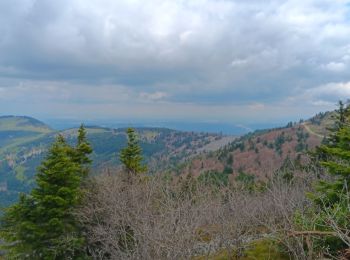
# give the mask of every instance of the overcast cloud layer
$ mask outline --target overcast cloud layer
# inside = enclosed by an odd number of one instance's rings
[[[0,114],[24,114],[47,118],[63,117],[87,119],[100,118],[116,118],[132,120],[189,120],[240,123],[279,121],[308,117],[317,112],[335,108],[337,100],[350,98],[350,6],[347,0],[295,0],[291,1],[275,0],[146,0],[62,0],[58,1],[36,0],[1,0],[0,5]]]

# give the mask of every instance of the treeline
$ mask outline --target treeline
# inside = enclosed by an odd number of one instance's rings
[[[331,134],[318,149],[309,154],[309,163],[303,169],[293,170],[287,168],[277,173],[267,183],[257,183],[242,173],[235,181],[229,179],[231,172],[227,171],[222,178],[212,173],[197,178],[191,175],[176,176],[147,174],[147,166],[143,164],[142,153],[135,130],[127,129],[128,143],[118,156],[124,167],[122,171],[107,172],[95,177],[89,176],[91,147],[86,137],[85,129],[81,125],[75,146],[68,145],[63,136],[58,136],[38,170],[36,177],[36,187],[28,194],[22,194],[18,202],[6,210],[1,220],[1,236],[4,241],[3,248],[7,259],[205,259],[217,257],[221,259],[238,259],[246,257],[253,259],[318,259],[323,258],[350,259],[350,201],[348,188],[350,183],[350,107],[340,103],[337,120]]]

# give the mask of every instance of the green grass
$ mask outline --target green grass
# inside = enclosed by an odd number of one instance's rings
[[[87,128],[86,130],[88,134],[96,134],[110,132],[109,130],[102,128]]]
[[[246,249],[243,252],[243,256],[237,256],[233,251],[229,254],[227,250],[224,249],[208,257],[204,256],[196,257],[193,259],[198,260],[203,260],[207,259],[214,260],[237,260],[235,259],[244,260],[288,260],[291,258],[282,251],[278,244],[268,239],[260,239],[262,240],[255,241],[248,245]]]
[[[320,124],[314,124],[310,122],[306,122],[306,124],[310,129],[311,131],[315,133],[323,136],[329,134],[329,130],[328,129],[333,127],[334,125],[336,115],[334,112],[330,112],[332,113],[329,113],[322,119]]]
[[[151,141],[155,140],[155,139],[158,135],[159,133],[155,131],[151,131],[148,130],[144,131],[143,135],[144,137],[147,141]]]
[[[9,117],[0,117],[0,132],[4,134],[4,133],[8,132],[10,133],[8,138],[6,138],[6,133],[3,141],[2,139],[4,145],[0,147],[0,160],[4,154],[17,152],[18,150],[26,144],[34,141],[46,135],[55,132],[52,129],[43,123],[35,119],[27,117],[7,116]],[[17,136],[16,138],[15,132],[23,133],[22,136]],[[14,133],[12,137],[10,137],[12,131]],[[10,142],[7,144],[7,140]]]
[[[18,165],[15,169],[16,174],[16,178],[21,181],[25,181],[26,179],[25,173],[26,169],[24,166],[19,165],[19,167]]]
[[[0,131],[10,131],[8,130],[15,131],[29,131],[41,133],[49,133],[54,131],[44,124],[41,124],[37,122],[34,124],[31,123],[31,119],[23,117],[8,117],[6,118],[0,118]]]
[[[245,252],[246,256],[241,259],[247,260],[262,259],[281,260],[286,260],[290,259],[287,254],[284,253],[278,245],[274,242],[270,240],[266,239],[262,240],[260,240],[253,243],[251,245]]]
[[[0,148],[0,160],[2,156],[7,153],[13,153],[17,152],[20,148],[28,143],[32,142],[45,136],[47,134],[37,134],[39,135],[29,137],[25,137],[17,138],[12,140],[11,144],[1,147]]]

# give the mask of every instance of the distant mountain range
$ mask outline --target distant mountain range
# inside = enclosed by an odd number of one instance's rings
[[[220,122],[199,122],[177,121],[143,121],[138,121],[131,123],[124,121],[109,119],[97,119],[93,120],[83,121],[88,125],[96,125],[111,128],[124,128],[130,126],[141,128],[147,127],[148,128],[168,128],[180,131],[193,132],[221,133],[227,135],[242,135],[255,130],[275,127],[281,125],[281,123],[250,124],[249,125]],[[78,119],[48,119],[44,121],[55,129],[62,130],[69,128],[75,127],[81,123]]]
[[[77,128],[72,128],[59,131],[54,130],[49,126],[42,122],[33,118],[21,116],[4,116],[0,118],[0,203],[7,204],[13,201],[17,198],[19,192],[25,192],[31,189],[34,184],[34,177],[36,169],[44,157],[49,146],[53,141],[55,136],[59,133],[63,134],[70,143],[74,144],[75,138],[77,134]],[[235,137],[216,134],[177,131],[165,128],[144,128],[136,128],[139,135],[141,146],[143,150],[145,161],[148,164],[151,171],[163,171],[176,169],[177,165],[188,159],[206,151],[212,150],[216,150],[232,141]],[[111,128],[92,126],[87,126],[88,139],[92,145],[94,152],[92,155],[93,163],[93,170],[97,172],[103,169],[118,167],[120,164],[118,157],[120,150],[125,146],[127,141],[124,128],[115,129]]]

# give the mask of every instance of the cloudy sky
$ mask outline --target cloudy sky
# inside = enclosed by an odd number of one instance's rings
[[[105,118],[135,121],[176,120],[207,122],[223,122],[248,124],[254,122],[286,122],[293,119],[306,118],[317,112],[335,108],[337,100],[350,98],[350,2],[341,0],[129,0],[0,0],[0,114],[23,114],[43,118],[99,119]]]

